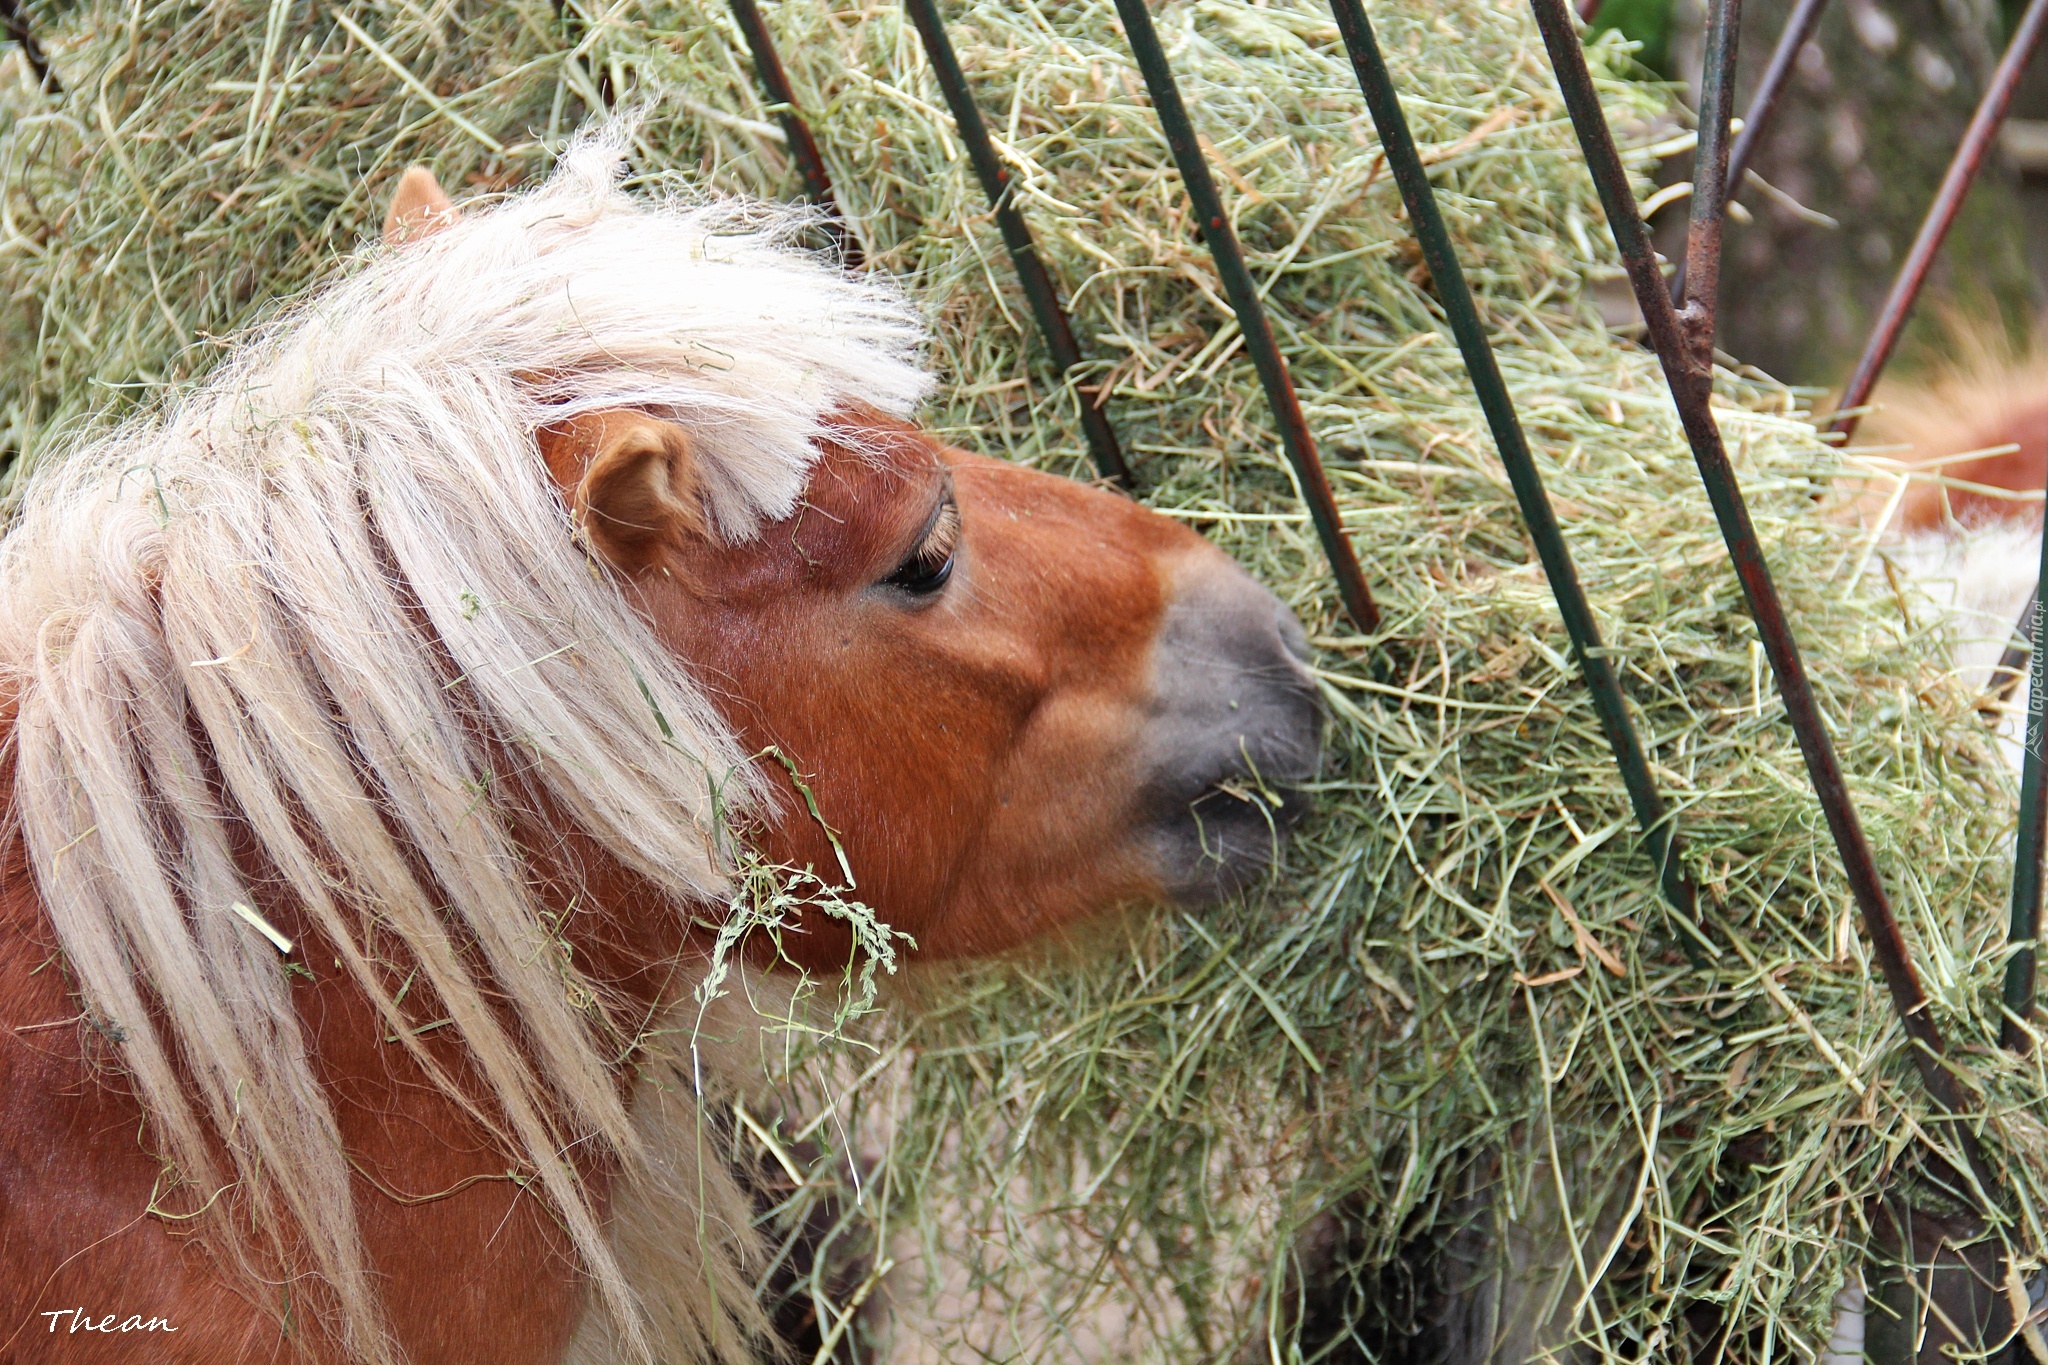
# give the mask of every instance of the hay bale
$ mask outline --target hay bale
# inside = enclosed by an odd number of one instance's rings
[[[961,53],[1154,504],[1204,530],[1278,590],[1311,625],[1334,728],[1318,812],[1273,882],[1216,914],[1132,919],[1110,931],[1119,951],[951,974],[865,1039],[883,1058],[822,1045],[791,1083],[815,1108],[805,1139],[872,1159],[847,1235],[937,1264],[928,1303],[898,1283],[896,1311],[940,1358],[1070,1359],[1087,1345],[1165,1361],[1280,1351],[1297,1332],[1389,1350],[1414,1328],[1402,1266],[1493,1218],[1554,1226],[1542,1335],[1604,1361],[1686,1353],[1689,1310],[1743,1359],[1818,1352],[1844,1268],[1861,1254],[1873,1194],[1921,1169],[1929,1116],[1654,363],[1599,324],[1583,286],[1607,267],[1600,214],[1524,11],[1513,0],[1389,1],[1374,11],[1466,265],[1699,878],[1724,908],[1709,963],[1685,960],[1633,838],[1627,804],[1328,18],[1308,0],[1199,0],[1158,11],[1388,625],[1375,641],[1347,628],[1108,0],[1046,6],[967,0],[948,9]],[[16,79],[0,144],[0,316],[22,343],[0,355],[6,441],[32,464],[62,435],[207,365],[220,337],[324,271],[370,231],[391,178],[415,159],[467,192],[524,181],[610,88],[661,92],[638,140],[641,172],[770,194],[795,180],[723,6],[692,0],[627,11],[360,3],[343,12],[244,2],[122,7],[100,0],[36,17],[68,93],[52,103]],[[1841,468],[1803,419],[1800,396],[1751,373],[1719,378],[1720,417],[1880,862],[2009,1193],[2021,1258],[2042,1258],[2048,1077],[1996,1049],[2012,792],[1970,697],[1950,680],[1935,617],[1891,582],[1868,539],[1817,516],[1811,491]],[[895,9],[780,0],[770,18],[870,261],[907,279],[939,320],[937,428],[967,446],[1085,475],[1072,397],[1050,377],[915,34]],[[1665,111],[1653,87],[1607,82],[1614,120],[1640,130]],[[1304,1228],[1330,1253],[1312,1275],[1289,1268]]]

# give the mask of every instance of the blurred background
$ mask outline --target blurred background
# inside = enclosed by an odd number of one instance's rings
[[[2016,0],[1835,0],[1827,6],[1757,154],[1726,241],[1718,343],[1727,354],[1795,384],[1832,387],[1843,382],[2023,6]],[[2048,299],[2048,63],[2038,53],[2019,88],[2007,125],[1946,245],[1892,370],[1904,376],[1938,365],[1964,333],[2026,344]],[[1587,0],[1579,6],[1597,31],[1616,30],[1634,43],[1644,79],[1674,81],[1690,107],[1701,67],[1705,0]],[[1751,0],[1745,7],[1736,109],[1745,108],[1793,7],[1793,0]],[[1680,196],[1661,209],[1655,223],[1666,256],[1680,255],[1688,202]],[[1670,185],[1689,178],[1689,153],[1668,159],[1661,178]],[[1610,293],[1625,314],[1626,289]]]

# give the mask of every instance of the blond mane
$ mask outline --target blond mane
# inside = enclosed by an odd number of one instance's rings
[[[246,829],[321,939],[426,1071],[459,1096],[392,997],[391,944],[433,989],[489,1093],[464,1101],[514,1145],[568,1230],[633,1355],[650,1351],[630,1289],[566,1152],[573,1143],[632,1162],[639,1148],[615,1078],[620,1033],[559,953],[513,835],[506,755],[551,808],[683,909],[726,890],[717,827],[762,799],[755,775],[692,679],[580,550],[534,445],[537,427],[584,410],[632,405],[689,430],[714,533],[737,542],[795,506],[829,412],[854,401],[906,416],[926,392],[920,320],[891,289],[819,261],[794,244],[805,213],[756,203],[626,196],[616,133],[580,140],[545,184],[468,216],[425,242],[374,251],[245,340],[204,384],[156,414],[101,435],[35,475],[0,552],[0,694],[14,701],[15,810],[38,888],[87,1011],[133,1078],[158,1145],[197,1204],[234,1182],[258,1226],[294,1228],[290,1243],[330,1289],[348,1350],[376,1361],[395,1359],[360,1245],[345,1155],[279,960],[232,848]]]

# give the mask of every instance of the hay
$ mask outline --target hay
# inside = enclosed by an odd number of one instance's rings
[[[1110,410],[1157,505],[1224,544],[1309,621],[1332,717],[1331,763],[1284,875],[1218,914],[1137,918],[1110,931],[1120,949],[929,979],[858,1051],[814,1050],[790,1082],[812,1114],[783,1132],[868,1162],[842,1233],[889,1262],[932,1258],[925,1289],[899,1271],[881,1331],[936,1358],[1065,1360],[1095,1349],[1147,1359],[1289,1358],[1295,1335],[1392,1354],[1415,1327],[1415,1247],[1470,1245],[1489,1219],[1570,1225],[1569,1250],[1549,1245],[1542,1344],[1581,1343],[1587,1360],[1690,1356],[1708,1304],[1732,1359],[1811,1356],[1826,1342],[1830,1299],[1867,1237],[1871,1196],[1919,1167],[1929,1117],[1654,364],[1600,327],[1582,288],[1604,262],[1600,216],[1526,17],[1511,0],[1379,3],[1374,16],[1660,778],[1724,916],[1705,967],[1679,953],[1555,613],[1414,251],[1333,28],[1309,0],[1202,0],[1159,10],[1163,38],[1203,128],[1388,626],[1378,644],[1347,629],[1107,0],[953,5],[954,36],[1087,349],[1111,375]],[[69,426],[206,366],[220,336],[318,274],[372,227],[390,177],[417,158],[470,191],[522,181],[610,86],[671,92],[644,127],[637,167],[756,192],[787,192],[795,180],[722,5],[702,0],[624,11],[360,4],[342,13],[243,3],[121,8],[102,0],[41,25],[68,96],[50,105],[17,80],[0,144],[0,325],[25,340],[0,357],[6,441],[33,461]],[[1924,606],[1897,588],[1862,533],[1818,519],[1810,490],[1840,471],[1785,388],[1732,372],[1720,378],[1721,417],[1859,804],[1959,1069],[1983,1100],[2024,1263],[2048,1250],[2048,1072],[1996,1049],[2011,786]],[[958,443],[1084,475],[1071,397],[1047,382],[1023,304],[912,32],[895,9],[780,0],[770,18],[868,254],[930,301],[948,385],[930,420]],[[1607,83],[1616,122],[1644,130],[1664,111],[1653,86]]]

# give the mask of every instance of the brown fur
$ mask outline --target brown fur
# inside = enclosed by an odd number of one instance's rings
[[[2037,495],[2048,485],[2048,358],[2018,356],[2008,346],[1964,331],[1956,344],[1954,364],[1928,381],[1888,383],[1880,392],[1877,407],[1859,430],[1858,446],[1902,463],[1910,480],[1901,493],[1890,476],[1867,479],[1854,501],[1862,520],[1872,524],[1897,499],[1886,528],[1910,533],[1995,520],[2040,520],[2042,503]]]
[[[1159,895],[1159,883],[1130,837],[1137,802],[1134,746],[1148,705],[1150,646],[1179,571],[1218,553],[1186,528],[1113,494],[948,448],[912,428],[871,417],[849,417],[846,444],[828,444],[799,512],[746,545],[731,548],[680,526],[628,578],[637,603],[678,656],[697,661],[700,678],[751,749],[775,748],[796,767],[846,850],[863,899],[931,955],[997,952],[1103,906]],[[874,585],[908,555],[949,482],[962,506],[961,581],[932,603],[908,606]],[[769,769],[786,791],[781,816],[754,837],[768,857],[829,873],[837,856],[779,764]],[[543,454],[574,505],[598,501],[586,444],[543,432]],[[796,949],[808,966],[845,962],[846,932],[823,923]],[[646,515],[636,493],[623,519]]]
[[[412,165],[402,174],[384,223],[382,235],[386,244],[397,245],[431,235],[441,224],[453,220],[457,210],[434,176],[424,166]]]
[[[220,1362],[299,1358],[285,1332],[305,1331],[319,1300],[278,1283],[265,1303],[215,1265],[210,1248],[188,1234],[181,1220],[145,1215],[159,1170],[147,1147],[139,1104],[95,1051],[95,1034],[80,1021],[16,841],[9,849],[0,910],[7,931],[0,952],[0,1015],[9,1035],[0,1042],[0,1184],[5,1230],[0,1236],[0,1282],[7,1290],[0,1360]],[[480,1341],[494,1342],[494,1358],[509,1362],[550,1360],[582,1295],[564,1243],[544,1206],[503,1179],[511,1161],[395,1047],[382,1043],[383,1026],[342,973],[317,973],[299,992],[300,1012],[357,1168],[357,1200],[369,1262],[386,1272],[385,1301],[392,1327],[416,1360],[464,1360]],[[37,1314],[78,1307],[100,1314],[164,1316],[178,1331],[120,1336],[69,1333]],[[265,905],[275,923],[293,924],[289,906]]]

